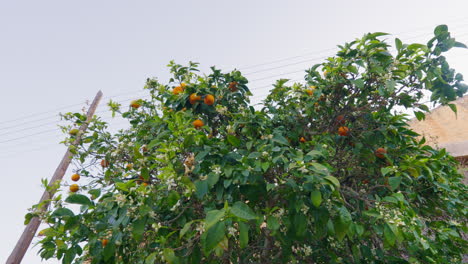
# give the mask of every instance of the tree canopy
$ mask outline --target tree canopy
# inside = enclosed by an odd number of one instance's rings
[[[38,214],[49,227],[40,232],[40,257],[61,259],[65,263],[375,263],[458,263],[466,252],[467,187],[462,184],[456,161],[445,150],[429,147],[407,126],[408,116],[394,110],[399,107],[413,110],[419,120],[430,108],[421,101],[428,93],[433,104],[448,104],[468,91],[461,74],[450,68],[443,54],[452,48],[466,46],[452,38],[445,24],[434,29],[435,36],[426,44],[405,44],[395,38],[394,50],[385,40],[386,33],[371,33],[341,46],[336,55],[306,70],[303,83],[291,83],[286,79],[277,80],[261,107],[254,108],[249,101],[248,80],[237,70],[225,73],[213,67],[208,75],[199,75],[196,62],[185,66],[171,62],[169,66],[173,77],[167,84],[148,78],[145,87],[151,99],[132,101],[129,107],[110,102],[111,111],[129,121],[131,127],[111,134],[107,124],[98,117],[94,117],[86,134],[70,133],[64,144],[70,144],[79,135],[82,139],[77,147],[72,147],[75,171],[82,178],[69,191],[53,197],[51,209],[44,213],[30,212],[25,221]],[[84,114],[69,113],[64,116],[72,122],[66,132],[84,122]],[[69,186],[72,181],[63,181],[61,186]]]

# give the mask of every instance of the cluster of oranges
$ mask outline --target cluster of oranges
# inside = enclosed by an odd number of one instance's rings
[[[346,126],[344,126],[346,122],[346,120],[344,116],[342,115],[338,115],[335,120],[338,125],[340,125],[340,127],[338,129],[338,135],[345,137],[348,137],[350,134],[350,129]],[[384,159],[387,152],[388,151],[384,148],[380,147],[381,148],[377,148],[374,152],[375,156],[381,159]],[[349,144],[352,146],[355,144]]]
[[[202,101],[202,96],[201,96],[196,93],[192,93],[189,97],[189,101],[192,105],[200,101]],[[211,94],[207,94],[209,95],[204,96],[203,102],[207,105],[211,106],[212,105],[215,103],[215,97]]]
[[[79,189],[79,188],[78,184],[71,184],[69,188],[70,192],[73,192],[74,193],[78,191]],[[71,176],[71,180],[76,182],[80,180],[80,175],[75,173]]]

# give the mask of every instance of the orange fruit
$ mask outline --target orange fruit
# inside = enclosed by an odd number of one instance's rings
[[[234,82],[230,82],[229,85],[229,87],[228,87],[231,92],[236,92],[238,89],[237,84],[238,86],[238,82],[232,81]]]
[[[129,170],[133,169],[133,165],[134,164],[130,163],[126,165],[126,169]]]
[[[132,100],[130,104],[131,107],[135,109],[138,109],[141,105],[140,100]]]
[[[71,129],[69,132],[70,135],[74,136],[78,134],[79,133],[79,129],[74,128],[76,129]]]
[[[385,154],[388,152],[383,148],[378,148],[375,152],[375,156],[382,159],[383,158],[385,158]]]
[[[183,92],[184,90],[184,88],[180,86],[178,86],[174,88],[172,92],[174,95],[177,95]]]
[[[144,182],[143,184],[144,186],[148,186],[150,184],[148,182]]]
[[[342,125],[344,125],[346,121],[345,117],[343,116],[345,115],[341,115],[337,116],[335,120],[337,124]]]
[[[302,143],[305,143],[306,141],[307,140],[303,137],[301,137],[299,141]]]
[[[109,242],[108,239],[102,239],[101,241],[103,248],[104,246],[105,248],[108,243]]]
[[[71,177],[72,181],[78,181],[80,179],[80,175],[78,174],[73,174]]]
[[[108,161],[104,159],[100,161],[100,163],[103,168],[110,166],[109,165],[109,161]]]
[[[76,193],[74,192],[77,192],[79,190],[79,186],[76,184],[72,184],[72,186],[71,184],[69,188],[70,192]]]
[[[204,99],[204,103],[207,105],[211,105],[210,106],[214,104],[215,100],[214,96],[210,94],[209,94],[207,95],[206,95]]]
[[[306,90],[306,93],[310,96],[312,96],[314,92],[314,91],[316,88],[316,86],[310,86],[309,89]]]
[[[182,89],[185,89],[186,85],[186,83],[181,83],[180,86]]]
[[[192,93],[189,97],[189,102],[192,104],[194,104],[202,99],[200,95],[199,97],[196,93]]]
[[[341,136],[349,136],[350,131],[348,127],[344,126],[340,127],[339,126],[338,133]]]
[[[194,121],[193,120],[193,125],[196,129],[200,128],[204,126],[204,122],[202,120],[198,119]]]

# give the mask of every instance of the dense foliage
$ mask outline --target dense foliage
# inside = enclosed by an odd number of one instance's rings
[[[421,100],[427,94],[431,94],[431,102],[447,104],[467,91],[462,76],[449,67],[442,53],[454,47],[465,47],[450,36],[446,26],[438,26],[429,44],[404,44],[396,38],[394,55],[383,39],[384,33],[373,33],[341,46],[337,55],[306,71],[305,83],[288,84],[288,80],[278,80],[261,108],[256,109],[249,105],[247,81],[238,70],[226,74],[212,67],[211,75],[197,75],[197,64],[193,63],[186,67],[173,63],[169,65],[174,76],[167,85],[150,78],[145,87],[151,96],[149,100],[134,100],[128,108],[113,102],[108,103],[114,112],[129,120],[131,128],[114,133],[108,132],[107,124],[96,117],[84,135],[73,133],[67,140],[68,145],[78,136],[82,137],[81,143],[73,149],[76,172],[81,178],[70,194],[55,196],[51,210],[39,215],[50,226],[41,232],[41,257],[62,259],[64,263],[459,263],[466,250],[467,187],[462,184],[455,160],[443,150],[437,150],[425,145],[407,125],[407,116],[393,111],[397,107],[412,109],[420,120],[429,109]],[[83,114],[66,114],[76,127],[84,121]]]

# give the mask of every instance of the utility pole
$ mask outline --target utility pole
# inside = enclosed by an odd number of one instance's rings
[[[5,264],[20,264],[34,237],[41,222],[38,217],[33,217],[25,228],[13,251]],[[72,146],[76,146],[81,141],[81,136],[86,130],[103,95],[100,90],[96,95],[88,110],[86,122],[85,122],[80,126],[79,131],[75,140],[72,144]],[[57,181],[61,181],[64,175],[67,170],[72,158],[72,154],[68,148],[61,161],[55,171],[52,178],[49,183],[49,187],[53,186]],[[49,192],[45,190],[38,204],[50,199],[54,196],[55,192]],[[49,201],[38,208],[38,210],[43,211],[47,210],[49,203]]]

